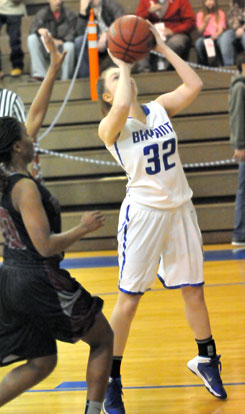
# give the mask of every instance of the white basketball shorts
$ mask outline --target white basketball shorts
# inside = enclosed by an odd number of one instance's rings
[[[186,286],[196,286],[204,284],[203,275],[203,260],[202,239],[200,230],[197,221],[196,212],[191,200],[176,209],[164,210],[152,209],[130,201],[127,197],[122,204],[119,217],[118,234],[119,268],[119,289],[125,293],[134,294],[142,294],[153,286],[157,276],[166,288],[174,289]]]

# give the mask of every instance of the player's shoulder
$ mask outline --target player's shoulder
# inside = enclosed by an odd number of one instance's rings
[[[37,185],[35,181],[32,177],[20,174],[19,174],[13,182],[14,183],[12,183],[15,188],[15,191],[26,192],[35,192],[38,190]]]
[[[159,98],[155,98],[157,99],[152,101],[148,104],[150,105],[149,108],[150,110],[154,110],[158,112],[160,111],[165,114],[166,114],[166,111],[164,105],[162,104],[160,99],[158,99],[162,97],[157,97]]]
[[[103,140],[103,136],[104,130],[106,127],[108,120],[108,115],[104,116],[106,117],[103,117],[99,124],[98,128],[98,132],[99,138]]]

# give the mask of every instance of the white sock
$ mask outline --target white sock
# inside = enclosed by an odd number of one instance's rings
[[[85,410],[85,414],[100,414],[101,412],[102,404],[101,402],[93,401],[87,401]]]

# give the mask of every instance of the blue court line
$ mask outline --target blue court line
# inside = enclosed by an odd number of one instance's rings
[[[118,265],[118,260],[117,256],[101,256],[96,257],[82,258],[78,258],[64,259],[61,263],[61,267],[68,269],[85,268],[89,268],[110,267],[117,267]]]
[[[236,286],[240,286],[245,285],[245,282],[231,282],[229,283],[222,283],[208,284],[204,283],[205,288],[215,287],[219,287]],[[96,295],[99,296],[105,296],[118,295],[118,291],[114,291],[112,292],[97,292]],[[174,289],[167,289],[164,287],[161,288],[153,288],[149,289],[146,293],[162,291],[166,292]]]
[[[64,259],[61,263],[61,267],[69,269],[84,268],[110,267],[118,267],[118,260],[117,256],[99,256],[97,257],[75,258],[70,258]],[[245,249],[239,249],[222,250],[206,251],[204,253],[204,262],[215,261],[240,260],[245,260]]]
[[[28,390],[27,392],[30,393],[49,392],[82,391],[87,391],[86,382],[82,381],[82,382],[73,381],[75,382],[64,382],[60,384],[60,385],[53,389]],[[175,384],[173,385],[164,385],[134,386],[125,386],[122,388],[126,390],[155,389],[169,389],[190,388],[205,387],[204,384],[187,384],[179,385]],[[236,382],[234,383],[223,383],[224,386],[244,386],[245,382]]]

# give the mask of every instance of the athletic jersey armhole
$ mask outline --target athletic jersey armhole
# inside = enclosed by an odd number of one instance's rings
[[[28,179],[35,182],[35,180],[29,175],[27,176],[23,174],[13,174],[10,178],[12,182],[9,183],[9,199],[10,205],[13,210],[15,213],[20,215],[20,212],[14,207],[12,197],[12,191],[14,187],[20,180],[24,179]]]
[[[169,116],[165,108],[155,100],[150,102],[152,103],[158,107],[159,109],[159,106],[164,113],[166,115],[169,117]]]
[[[117,136],[115,142],[111,145],[109,146],[105,144],[105,145],[108,150],[116,145],[118,139],[119,139],[121,132],[122,131],[120,131]]]

